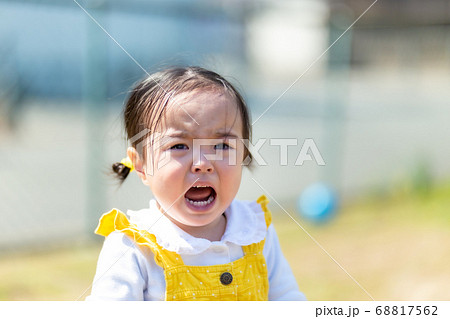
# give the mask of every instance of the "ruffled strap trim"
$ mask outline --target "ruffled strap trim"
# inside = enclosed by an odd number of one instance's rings
[[[125,214],[116,209],[112,209],[112,210],[102,215],[99,221],[99,223],[94,233],[103,236],[107,236],[114,231],[120,229],[128,227],[130,224]]]
[[[265,221],[267,229],[271,224],[272,219],[272,215],[270,211],[266,205],[270,202],[269,201],[265,195],[261,195],[256,201],[256,202],[261,208],[264,213]],[[260,241],[260,242],[245,246],[241,247],[246,255],[253,254],[262,254],[264,249],[265,239],[264,239]]]
[[[272,215],[270,211],[267,206],[269,202],[269,201],[265,195],[263,195],[259,197],[256,202],[259,204],[260,204],[261,208],[263,211],[265,215],[265,219],[267,228],[269,227],[272,221]]]
[[[130,237],[136,244],[149,247],[154,254],[156,263],[160,266],[164,268],[164,266],[163,258],[160,252],[163,248],[158,244],[155,236],[147,231],[138,229],[135,224],[131,224],[126,215],[117,209],[112,209],[112,210],[102,215],[99,221],[99,224],[95,231],[96,234],[106,237],[114,231],[118,231]],[[169,255],[165,259],[171,259]],[[172,256],[175,258],[179,255],[176,256]]]

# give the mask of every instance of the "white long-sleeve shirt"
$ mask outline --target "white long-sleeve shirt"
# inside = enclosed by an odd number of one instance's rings
[[[267,228],[264,215],[260,205],[255,202],[240,201],[235,200],[226,211],[227,223],[225,232],[221,240],[212,242],[206,239],[193,237],[179,228],[160,212],[153,199],[149,208],[138,211],[127,211],[131,223],[135,224],[138,228],[147,230],[155,235],[159,245],[168,250],[178,252],[186,265],[193,265],[204,266],[229,263],[243,257],[242,246],[250,245],[266,238],[263,252],[268,268],[269,290],[269,300],[306,300],[305,296],[300,292],[291,270],[281,251],[278,239],[273,224]],[[113,232],[106,238],[99,257],[91,294],[85,300],[164,300],[165,294],[165,287],[164,270],[155,263],[153,252],[148,247],[137,245],[132,239],[120,232]]]

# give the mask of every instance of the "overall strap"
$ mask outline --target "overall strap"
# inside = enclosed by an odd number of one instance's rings
[[[181,257],[178,253],[164,249],[164,248],[158,245],[160,249],[158,252],[158,256],[161,262],[160,266],[164,269],[165,269],[178,266],[184,266],[184,263]],[[155,255],[155,259],[156,258],[156,254],[154,251]]]
[[[272,221],[272,215],[270,211],[267,207],[267,205],[269,202],[269,201],[265,195],[263,195],[259,197],[256,202],[260,205],[262,209],[265,214],[265,219],[267,228],[269,227]]]
[[[258,198],[256,202],[261,205],[260,206],[264,213],[267,229],[270,225],[272,220],[272,215],[270,211],[267,207],[267,205],[269,202],[266,196],[262,195],[262,196]],[[242,247],[244,254],[257,254],[262,253],[264,247],[265,239],[264,239],[258,243],[256,243]]]
[[[95,231],[96,234],[107,237],[111,233],[115,231],[121,232],[130,237],[136,244],[150,248],[154,255],[155,262],[164,269],[169,266],[183,265],[184,264],[179,254],[167,250],[158,244],[155,235],[145,230],[138,229],[135,224],[130,223],[126,215],[117,209],[114,209],[102,215],[100,219],[99,224]]]

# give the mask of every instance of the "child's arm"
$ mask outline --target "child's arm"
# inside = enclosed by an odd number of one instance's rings
[[[134,242],[125,235],[117,232],[113,232],[106,238],[98,260],[96,274],[93,282],[91,294],[85,300],[143,300],[147,281],[147,271],[144,265],[145,259],[140,250],[135,246]]]
[[[278,237],[272,224],[268,229],[264,250],[263,252],[268,266],[269,288],[269,300],[306,300],[304,293],[300,292],[294,276],[288,263],[282,253],[279,243]]]

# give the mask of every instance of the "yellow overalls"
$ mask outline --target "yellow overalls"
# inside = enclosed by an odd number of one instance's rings
[[[155,236],[147,231],[138,229],[135,225],[130,223],[125,214],[114,209],[100,217],[100,222],[95,232],[100,235],[107,236],[114,231],[119,231],[131,237],[137,244],[149,247],[154,254],[156,263],[164,269],[166,288],[165,301],[194,300],[268,300],[268,292],[269,288],[267,267],[263,252],[265,240],[246,246],[242,247],[244,254],[242,258],[226,264],[207,266],[186,266],[179,254],[165,249],[157,243]],[[267,207],[268,200],[264,195],[257,200],[265,214],[266,224],[268,228],[271,221],[271,214]]]

